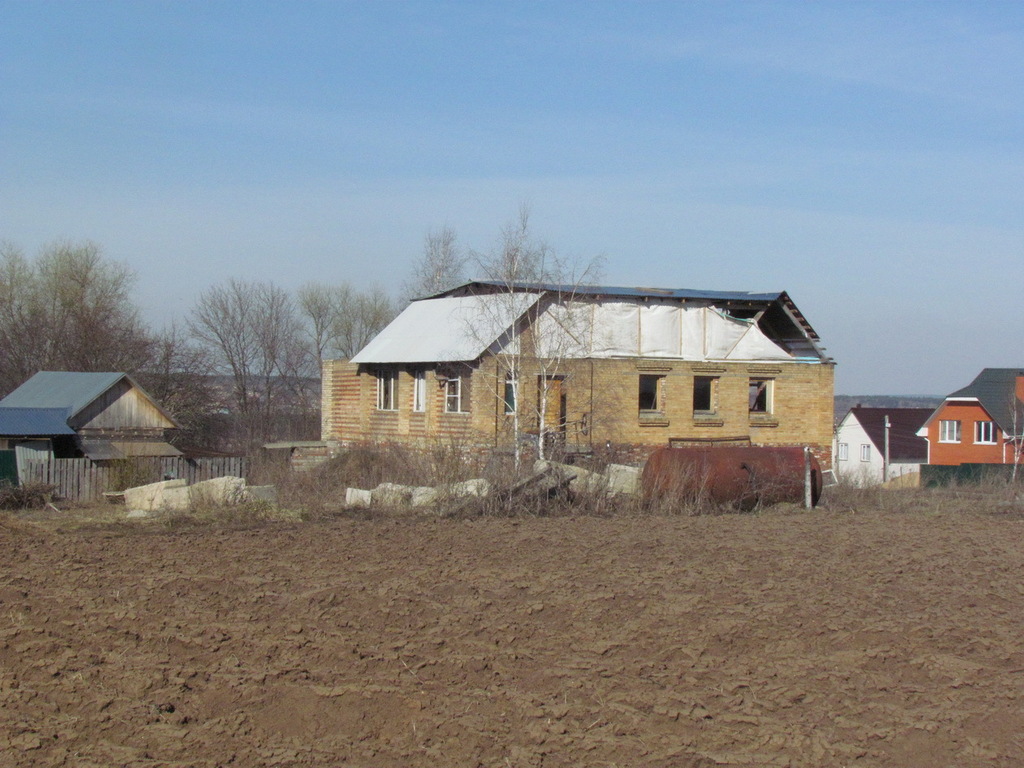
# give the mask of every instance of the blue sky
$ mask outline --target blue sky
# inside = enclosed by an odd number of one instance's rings
[[[465,245],[486,250],[523,203],[530,207],[535,232],[568,258],[604,257],[606,283],[756,291],[787,289],[837,359],[837,392],[852,394],[945,393],[964,385],[984,366],[1024,366],[1024,315],[1016,300],[1024,275],[1024,3],[776,2],[15,2],[0,0],[0,237],[32,253],[56,239],[91,240],[138,272],[137,298],[153,325],[184,319],[202,289],[230,278],[266,280],[291,290],[308,281],[395,285],[407,278],[428,229],[449,225]]]

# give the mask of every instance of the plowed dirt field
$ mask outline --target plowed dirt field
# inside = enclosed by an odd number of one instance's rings
[[[154,523],[73,531],[6,518],[0,525],[0,763],[9,766],[349,766],[360,768],[582,766],[958,766],[1024,766],[1024,522],[981,512],[959,515],[812,512],[696,517],[330,521],[170,531]]]

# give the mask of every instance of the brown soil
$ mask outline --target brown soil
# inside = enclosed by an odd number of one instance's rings
[[[663,517],[320,522],[170,531],[138,526],[72,532],[8,519],[0,527],[0,763],[11,766],[515,766],[1024,766],[1024,522],[994,515],[858,514],[814,513],[688,518]]]

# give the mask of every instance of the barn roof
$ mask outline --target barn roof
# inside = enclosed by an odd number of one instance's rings
[[[59,435],[72,435],[76,433],[68,425],[68,413],[66,408],[38,408],[0,407],[0,435],[11,436],[26,436],[33,437]]]
[[[0,408],[22,408],[65,409],[69,418],[82,410],[122,379],[128,377],[126,373],[106,372],[39,371],[33,376],[0,401]]]
[[[93,372],[39,371],[0,401],[0,411],[11,409],[30,409],[38,411],[48,411],[59,410],[64,412],[64,425],[98,398],[121,381],[125,380],[148,400],[173,424],[177,425],[174,419],[125,372]],[[8,416],[8,418],[30,418],[25,414]],[[41,413],[32,418],[41,419],[50,418]],[[65,432],[53,431],[45,434],[66,434]],[[5,434],[31,434],[9,432]]]

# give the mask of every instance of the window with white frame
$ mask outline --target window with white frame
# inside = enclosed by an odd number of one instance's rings
[[[959,443],[961,440],[961,420],[940,420],[939,425],[939,442],[944,443]]]
[[[837,448],[837,460],[844,461],[848,460],[849,447],[847,443],[839,442]]]
[[[978,444],[996,444],[996,439],[995,424],[991,421],[977,421],[975,424],[975,431],[974,442]]]
[[[377,409],[387,411],[397,410],[396,389],[397,391],[397,372],[392,370],[377,371],[376,377],[377,381]]]
[[[504,414],[514,414],[516,411],[516,398],[518,381],[515,375],[512,371],[507,371],[505,375],[503,396]]]
[[[450,413],[463,413],[467,411],[466,405],[464,401],[465,397],[465,390],[462,377],[456,376],[446,379],[445,384],[445,412]]]
[[[863,463],[871,460],[871,444],[861,444],[860,449],[860,459]]]
[[[414,370],[413,391],[413,400],[412,411],[420,413],[426,411],[426,402],[427,382],[425,370]]]
[[[748,403],[749,413],[754,414],[771,414],[773,407],[773,379],[751,378],[748,384]]]

